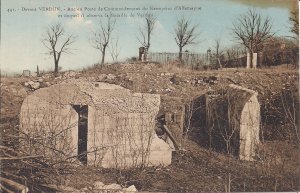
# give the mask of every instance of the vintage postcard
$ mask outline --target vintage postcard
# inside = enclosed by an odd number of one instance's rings
[[[0,161],[0,192],[64,192],[96,193],[165,192],[295,192],[300,191],[300,169],[299,154],[300,144],[299,109],[299,4],[297,0],[92,0],[1,0],[1,68]]]

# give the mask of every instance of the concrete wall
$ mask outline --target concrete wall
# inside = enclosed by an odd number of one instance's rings
[[[78,131],[77,130],[78,116],[75,110],[69,105],[54,105],[48,102],[47,99],[40,98],[34,95],[30,95],[25,99],[21,108],[20,121],[20,141],[21,145],[25,150],[31,154],[51,156],[55,160],[60,159],[62,154],[59,152],[64,152],[66,158],[77,153],[77,135]],[[53,151],[47,151],[42,147],[47,147],[47,149],[53,149]]]
[[[72,105],[88,105],[88,117],[87,164],[96,166],[126,168],[127,167],[134,167],[142,165],[169,165],[171,162],[171,156],[172,150],[169,145],[157,137],[154,131],[155,125],[155,119],[159,109],[160,103],[160,96],[156,95],[136,93],[132,93],[128,90],[116,85],[94,82],[73,81],[63,83],[46,88],[39,89],[25,99],[21,108],[20,121],[20,131],[25,133],[32,138],[37,134],[39,138],[48,138],[51,136],[59,136],[59,140],[52,137],[49,142],[51,147],[57,148],[58,152],[50,148],[41,148],[39,153],[43,153],[48,156],[52,156],[57,154],[62,155],[68,150],[68,156],[77,156],[78,138],[78,113],[73,109]],[[37,150],[37,144],[32,144],[30,140],[23,140],[25,150],[33,149],[28,147],[34,146]],[[56,145],[51,144],[54,140]]]
[[[253,95],[247,102],[244,107],[241,114],[240,129],[240,154],[239,156],[241,160],[245,160],[252,161],[256,154],[255,155],[256,150],[256,146],[259,144],[259,139],[260,117],[260,106],[257,97],[257,95]]]

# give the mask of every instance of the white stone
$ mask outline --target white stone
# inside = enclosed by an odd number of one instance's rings
[[[98,81],[102,81],[106,79],[107,75],[105,74],[100,74],[98,77]]]
[[[27,81],[27,85],[25,82],[25,86],[29,86],[30,88],[35,90],[39,88],[40,87],[40,83],[38,82],[29,81],[28,83]]]
[[[123,188],[118,184],[112,183],[114,184],[111,184],[103,186],[103,189],[106,190],[120,190]]]
[[[106,185],[104,183],[100,181],[96,181],[93,185],[94,188],[97,189],[101,189]]]
[[[133,192],[137,192],[138,191],[134,185],[129,186],[128,188],[124,188],[123,191],[127,192],[125,193]]]
[[[47,82],[45,82],[45,84],[47,87],[51,86],[51,83]]]
[[[77,74],[78,73],[73,71],[69,71],[64,73],[64,77],[75,77]]]
[[[108,74],[106,78],[110,80],[112,80],[116,78],[116,76],[112,74]]]

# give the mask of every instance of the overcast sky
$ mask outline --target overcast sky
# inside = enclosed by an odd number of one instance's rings
[[[183,0],[153,0],[151,1],[145,0],[52,0],[1,0],[1,72],[21,72],[25,69],[35,71],[38,64],[40,70],[48,70],[53,69],[54,65],[52,56],[45,54],[47,51],[40,41],[47,25],[55,24],[59,22],[64,26],[67,34],[73,34],[78,37],[76,42],[71,46],[74,48],[73,54],[61,56],[60,66],[63,70],[78,69],[89,66],[99,62],[101,57],[100,52],[92,47],[89,39],[92,31],[98,28],[101,18],[97,17],[88,17],[88,14],[95,14],[103,15],[111,11],[98,11],[99,8],[147,8],[168,8],[173,10],[156,11],[147,10],[158,18],[152,38],[150,51],[157,52],[177,52],[178,48],[174,39],[174,28],[177,19],[183,16],[190,19],[193,24],[197,24],[200,35],[198,44],[186,47],[183,49],[195,52],[205,53],[207,49],[212,48],[215,39],[221,39],[221,43],[223,47],[228,47],[237,43],[232,36],[232,22],[242,14],[246,12],[248,8],[254,8],[265,16],[270,16],[273,21],[273,30],[277,36],[291,36],[289,22],[290,10],[297,8],[297,0]],[[138,55],[138,48],[140,45],[137,39],[139,25],[143,24],[143,19],[137,15],[146,11],[141,10],[139,11],[114,11],[111,13],[125,13],[128,17],[118,17],[113,35],[114,40],[119,36],[119,44],[121,48],[120,61]],[[40,11],[39,7],[54,7],[60,7],[60,11],[56,10],[52,11]],[[177,6],[182,6],[195,9],[191,11],[177,10],[173,9]],[[81,15],[84,14],[84,17],[69,18],[64,16],[77,14]],[[82,8],[82,10],[68,11],[68,8]],[[86,11],[86,8],[96,8],[97,11]],[[108,52],[106,61],[112,61]],[[36,11],[25,11],[25,10],[36,8]],[[105,20],[104,16],[101,20]],[[58,17],[60,14],[62,18]]]

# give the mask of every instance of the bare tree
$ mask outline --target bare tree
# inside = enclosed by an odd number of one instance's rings
[[[116,19],[114,19],[110,17],[108,17],[105,25],[101,21],[100,24],[100,29],[96,30],[98,31],[93,32],[92,42],[92,46],[96,49],[100,50],[100,51],[102,55],[101,64],[104,64],[105,56],[107,47],[108,47],[111,37],[113,31],[115,27]]]
[[[119,39],[117,38],[115,42],[111,41],[110,50],[110,54],[114,62],[117,62],[118,60],[118,59],[121,49],[119,46],[118,41]]]
[[[57,75],[59,70],[59,63],[61,56],[63,53],[68,54],[72,53],[70,52],[71,50],[70,45],[74,43],[76,39],[76,37],[72,35],[65,35],[65,31],[61,24],[59,22],[58,24],[52,25],[47,28],[45,33],[41,41],[43,44],[48,50],[48,54],[53,55],[53,56],[55,67],[54,71],[55,75]]]
[[[297,9],[296,11],[292,12],[291,13],[291,17],[290,15],[289,19],[292,25],[291,28],[291,32],[297,35],[296,36],[298,39],[299,37],[299,10]]]
[[[139,42],[141,43],[144,48],[145,46],[144,59],[145,60],[147,58],[147,54],[150,47],[150,44],[151,36],[153,32],[155,25],[156,21],[157,23],[157,18],[152,15],[154,14],[147,13],[145,17],[146,23],[144,26],[139,28],[139,33],[140,37],[138,37]]]
[[[275,34],[271,32],[271,30],[272,26],[270,17],[266,17],[264,18],[258,13],[254,11],[256,10],[250,9],[246,13],[240,16],[234,24],[233,22],[233,33],[235,38],[240,41],[241,44],[245,46],[248,50],[250,54],[250,66],[252,69],[253,65],[252,61],[253,55],[253,53],[261,51],[265,42]]]
[[[177,24],[175,27],[175,41],[179,48],[179,60],[182,61],[182,50],[184,46],[197,43],[196,40],[199,35],[196,31],[196,30],[198,26],[196,25],[192,25],[191,21],[186,19],[183,17],[181,17],[178,21],[177,19]]]
[[[215,60],[215,65],[220,66],[218,67],[222,68],[221,59],[220,59],[223,54],[223,51],[221,49],[221,39],[216,39],[215,42],[214,51],[214,55],[216,62]]]

